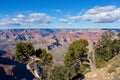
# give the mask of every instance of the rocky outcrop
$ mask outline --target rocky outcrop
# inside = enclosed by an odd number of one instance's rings
[[[105,67],[104,65],[104,67],[91,72],[86,73],[85,75],[85,79],[83,80],[120,80],[120,55],[117,55],[107,63]]]
[[[8,77],[9,80],[16,80],[24,78],[27,78],[27,80],[31,80],[34,76],[27,70],[26,69],[26,65],[24,64],[25,65],[16,62],[12,60],[12,58],[14,51],[15,47],[15,43],[20,40],[24,41],[28,41],[32,42],[34,46],[36,49],[41,48],[46,48],[48,52],[51,52],[53,56],[53,60],[56,65],[59,64],[63,65],[63,59],[66,52],[68,48],[69,44],[76,40],[81,39],[87,39],[89,43],[89,49],[92,50],[94,44],[99,40],[101,36],[104,31],[104,30],[99,29],[93,30],[88,30],[90,29],[84,30],[53,30],[49,29],[37,30],[33,29],[27,30],[20,29],[22,30],[0,30],[0,49],[3,49],[0,52],[0,56],[2,53],[2,55],[4,56],[0,57],[0,73],[3,72],[0,75],[0,80],[3,80]],[[104,71],[107,69],[105,68],[98,70],[95,72],[86,74],[86,80],[95,80],[95,79],[99,80],[106,80],[102,78],[102,76],[110,76],[110,74],[107,74],[102,71]],[[97,73],[103,73],[101,72],[105,73],[103,75]],[[16,75],[16,77],[13,77],[13,75]],[[3,55],[3,54],[3,53],[7,53],[6,54]],[[2,75],[6,75],[7,76],[2,76]],[[98,76],[99,76],[101,77],[97,77]],[[94,79],[92,78],[96,78]],[[21,71],[22,70],[24,71]],[[27,77],[28,76],[30,77]]]
[[[97,42],[99,39],[103,31],[103,30],[98,29],[98,30],[70,30],[55,30],[57,29],[53,30],[48,29],[38,30],[33,29],[31,30],[25,30],[21,29],[23,30],[1,30],[0,33],[0,38],[1,48],[8,53],[9,53],[13,54],[14,52],[15,47],[15,43],[20,40],[24,41],[28,41],[32,42],[36,49],[40,48],[44,48],[44,49],[46,48],[49,53],[50,51],[53,55],[54,60],[56,60],[60,62],[63,60],[63,57],[66,52],[69,45],[71,43],[76,40],[81,39],[87,39],[89,43],[89,47],[90,49],[93,45],[93,42]],[[57,56],[58,54],[59,56],[59,57]]]

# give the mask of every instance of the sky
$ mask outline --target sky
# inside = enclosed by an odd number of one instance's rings
[[[58,28],[71,29],[82,29],[105,28],[116,28],[120,29],[120,0],[0,0],[0,29],[20,29],[27,28],[25,29],[32,28],[50,28],[55,29],[53,28],[60,29]]]

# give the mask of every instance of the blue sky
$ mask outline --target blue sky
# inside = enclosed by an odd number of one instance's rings
[[[0,29],[11,29],[30,28],[70,28],[75,28],[79,29],[88,28],[119,28],[120,30],[120,0],[0,0]]]

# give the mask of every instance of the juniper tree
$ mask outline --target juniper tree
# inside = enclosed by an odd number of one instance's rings
[[[91,69],[92,65],[91,67],[91,61],[88,56],[88,53],[89,49],[87,48],[88,44],[88,41],[83,39],[78,40],[74,41],[72,44],[71,43],[66,54],[64,58],[64,63],[65,65],[68,69],[67,74],[68,80],[71,79],[77,75],[83,73],[86,69],[90,67]]]
[[[119,53],[120,53],[120,40],[118,39],[114,39],[114,37],[115,33],[112,31],[106,31],[102,34],[101,38],[97,44],[95,48],[96,60],[97,67],[103,67],[105,64],[107,62]]]
[[[15,58],[15,60],[21,63],[27,64],[26,65],[27,68],[35,77],[36,78],[39,80],[41,80],[43,78],[42,73],[44,72],[39,72],[38,69],[38,64],[46,74],[45,76],[46,80],[47,78],[51,78],[49,76],[49,70],[52,64],[52,55],[51,54],[46,52],[46,50],[42,50],[42,49],[35,50],[32,44],[33,43],[28,42],[24,42],[20,41],[21,42],[16,43],[15,50],[15,54],[14,52]]]

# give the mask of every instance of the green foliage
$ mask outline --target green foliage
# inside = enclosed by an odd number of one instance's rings
[[[50,71],[50,69],[52,66],[52,54],[51,53],[47,53],[45,49],[39,49],[35,51],[37,57],[41,59],[42,61],[43,62],[39,61],[38,60],[38,64],[42,67],[45,72]]]
[[[47,53],[45,49],[39,49],[35,51],[35,55],[43,61],[38,63],[41,65],[50,65],[48,64],[52,63],[52,54],[51,53]],[[43,64],[43,62],[44,62],[44,63]]]
[[[105,62],[111,59],[113,55],[112,52],[112,45],[111,47],[112,39],[111,41],[112,36],[111,33],[113,32],[107,32],[103,33],[102,37],[99,43],[98,42],[98,46],[97,44],[95,48],[96,58],[96,63],[97,67],[103,67],[105,64]]]
[[[76,61],[76,60],[80,60],[82,62],[86,60],[87,60],[87,56],[88,48],[87,49],[88,44],[87,40],[79,39],[81,40],[77,40],[75,41],[71,44],[70,45],[68,49],[67,53],[64,58],[64,61],[65,65],[69,67],[69,66],[73,65]]]
[[[29,42],[23,42],[21,41],[17,43],[15,47],[16,48],[15,51],[15,60],[21,63],[24,63],[28,61],[30,57],[30,56],[34,55],[34,49],[33,45]]]
[[[81,74],[84,73],[88,68],[89,70],[89,65],[87,65],[83,64],[80,68],[80,69],[79,73]]]
[[[41,54],[40,57],[44,63],[44,64],[49,65],[51,63],[52,59],[52,54],[51,53],[47,53],[45,49],[43,49]]]
[[[66,67],[67,70],[66,79],[71,79],[75,77],[76,76],[78,76],[76,75],[80,73],[80,68],[81,70],[80,64],[77,62],[74,63],[74,64],[69,67]]]
[[[88,54],[88,50],[87,45],[88,47],[88,41],[83,39],[82,39],[74,41],[72,44],[71,43],[66,54],[64,57],[64,66],[55,66],[51,71],[52,63],[52,54],[48,53],[45,49],[40,49],[34,50],[34,49],[33,45],[29,42],[23,42],[21,41],[16,44],[15,49],[16,47],[15,56],[15,60],[21,63],[25,63],[29,61],[31,56],[36,56],[36,57],[41,59],[43,61],[37,61],[37,62],[41,67],[43,70],[40,75],[41,75],[43,79],[47,79],[50,72],[52,74],[50,75],[52,80],[71,80],[75,78],[78,74],[80,74],[84,73],[87,68],[90,68],[89,65],[85,64],[82,63],[87,62],[89,63],[88,58],[87,60]],[[99,68],[103,67],[105,64],[107,62],[115,56],[119,54],[120,52],[120,39],[113,39],[114,33],[110,31],[104,33],[103,34],[100,40],[96,46],[95,47],[95,54],[96,66]],[[110,72],[114,71],[114,68],[118,65],[113,65],[113,67],[109,70]]]
[[[98,43],[95,47],[96,59],[96,63],[97,67],[103,67],[105,64],[107,62],[111,59],[116,55],[119,53],[120,49],[120,40],[115,39],[113,38],[114,34],[114,32],[110,31],[108,31],[104,33],[103,34],[100,41]]]
[[[115,34],[114,32],[109,30],[110,31],[106,31],[102,34],[101,38],[102,36],[101,40],[111,40]]]
[[[43,49],[37,49],[35,52],[33,45],[29,42],[23,42],[21,41],[17,43],[15,47],[16,48],[15,55],[15,60],[17,60],[19,62],[23,63],[29,60],[30,56],[35,56],[41,59],[42,61],[42,63],[43,61],[45,65],[49,65],[47,64],[51,63],[52,59],[52,54],[48,53],[47,53],[45,49],[41,50]]]
[[[73,65],[70,67],[69,68],[64,66],[55,66],[51,71],[51,76],[52,80],[77,80],[81,78],[82,77],[83,77],[79,72],[80,67],[78,65],[80,64],[75,64],[77,65]]]
[[[40,65],[41,66],[43,71],[40,73],[40,74],[43,80],[44,79],[48,78],[48,76],[50,72],[50,70],[52,66],[52,54],[50,53],[46,53],[48,52],[44,49],[40,49],[40,48],[35,51],[35,56],[36,56],[42,60],[43,61],[37,61],[38,65]]]
[[[74,41],[72,44],[71,43],[66,54],[64,58],[64,62],[65,66],[67,69],[67,71],[66,78],[70,80],[71,79],[78,75],[78,74],[83,73],[88,66],[83,65],[82,63],[85,61],[87,61],[87,54],[88,50],[87,45],[88,47],[88,42],[89,41],[82,39]]]
[[[114,41],[113,39],[111,46],[112,44],[112,49],[114,53],[114,55],[116,55],[120,53],[120,38],[119,40],[115,39]]]
[[[97,54],[96,55],[96,66],[99,68],[104,67],[105,63],[105,60],[102,58],[103,57]]]
[[[52,80],[65,80],[66,75],[67,71],[67,69],[65,67],[61,66],[55,66],[51,71],[51,76]]]
[[[36,57],[42,60],[40,61],[36,61],[40,66],[42,68],[42,72],[40,72],[40,76],[45,79],[47,76],[48,78],[48,74],[50,71],[50,69],[52,65],[52,54],[51,53],[47,53],[45,49],[40,49],[34,50],[34,48],[32,44],[33,43],[28,42],[24,42],[20,41],[21,42],[16,43],[15,49],[16,48],[14,55],[15,55],[15,60],[21,63],[29,63],[30,59],[31,61],[30,57]],[[35,65],[36,67],[38,66],[36,65]]]

